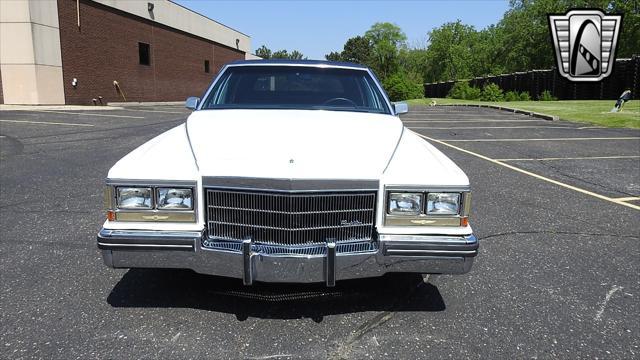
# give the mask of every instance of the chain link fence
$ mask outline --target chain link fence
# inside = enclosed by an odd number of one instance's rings
[[[528,92],[532,99],[536,99],[543,91],[548,90],[554,96],[561,100],[593,100],[600,99],[604,100],[617,99],[623,91],[628,89],[632,91],[633,99],[639,99],[640,55],[635,55],[630,59],[617,59],[610,76],[599,82],[572,82],[561,76],[555,68],[544,70],[534,70],[494,76],[480,77],[469,80],[471,86],[481,88],[488,83],[494,83],[505,91]],[[441,82],[424,84],[425,97],[432,98],[445,98],[456,81]]]

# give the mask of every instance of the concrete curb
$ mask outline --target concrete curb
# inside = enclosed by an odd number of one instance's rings
[[[442,107],[451,106],[478,107],[479,108],[488,108],[517,113],[526,115],[551,121],[559,121],[559,116],[541,113],[513,108],[495,105],[487,104],[437,104],[434,106],[444,106]]]
[[[130,106],[166,106],[183,105],[186,103],[183,101],[172,101],[170,102],[110,102],[106,105],[109,106],[115,106],[119,107]]]

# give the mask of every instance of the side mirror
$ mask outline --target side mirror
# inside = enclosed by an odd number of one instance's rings
[[[396,115],[404,114],[409,112],[409,108],[407,103],[401,102],[397,102],[399,103],[394,103],[394,110]]]
[[[185,103],[185,107],[192,110],[196,110],[197,106],[198,107],[200,100],[200,98],[196,97],[190,97],[188,98],[187,98]]]

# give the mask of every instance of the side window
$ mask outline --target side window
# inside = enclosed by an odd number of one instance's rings
[[[139,48],[139,64],[142,65],[150,65],[151,56],[150,55],[150,44],[138,42]]]

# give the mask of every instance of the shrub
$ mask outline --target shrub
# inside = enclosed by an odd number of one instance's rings
[[[545,90],[539,95],[538,100],[541,101],[553,101],[557,100],[557,98],[553,96],[549,90]]]
[[[383,82],[384,87],[392,102],[393,101],[400,101],[409,99],[424,98],[424,89],[422,84],[413,80],[407,75],[403,73],[396,73],[386,78]]]
[[[504,100],[508,102],[513,101],[518,101],[520,98],[518,93],[513,91],[507,91],[504,96]]]
[[[503,100],[503,92],[501,88],[497,85],[493,83],[488,83],[490,84],[485,85],[482,91],[480,96],[480,100],[485,101],[490,101],[495,102]]]
[[[447,95],[448,98],[460,99],[464,99],[465,94],[467,90],[470,86],[467,82],[456,82],[453,86],[449,91]]]
[[[531,99],[530,94],[528,92],[524,91],[519,94],[519,101],[530,101]]]
[[[480,98],[480,93],[482,92],[478,88],[470,86],[468,82],[462,81],[454,84],[454,85],[450,90],[447,97],[457,99],[476,100]]]
[[[481,89],[480,89],[476,87],[469,87],[467,91],[464,99],[469,100],[477,100],[480,98],[481,94]]]

